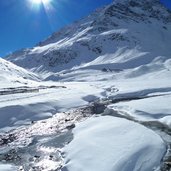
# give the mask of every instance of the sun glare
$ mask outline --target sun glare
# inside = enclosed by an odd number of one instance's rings
[[[46,4],[50,3],[51,0],[32,0],[30,1],[34,4],[40,5],[41,3]]]
[[[44,11],[46,16],[47,16],[48,22],[50,26],[53,27],[52,24],[53,26],[53,22],[52,20],[54,13],[55,15],[56,10],[53,5],[55,3],[51,3],[54,1],[52,0],[28,0],[29,4],[29,8],[30,7],[32,11],[36,11],[36,15],[37,14],[38,14],[37,12],[42,12],[42,10]]]
[[[36,4],[39,4],[43,1],[41,0],[32,0],[32,2]]]

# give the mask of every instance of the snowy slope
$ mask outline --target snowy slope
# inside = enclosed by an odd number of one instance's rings
[[[53,74],[59,71],[68,69],[82,68],[102,69],[105,67],[112,69],[126,69],[139,67],[143,65],[151,63],[151,62],[156,63],[156,59],[166,61],[170,58],[171,54],[170,50],[171,30],[171,12],[166,9],[158,0],[151,0],[149,1],[145,0],[138,1],[134,0],[130,1],[126,0],[127,1],[115,1],[110,5],[104,8],[98,10],[88,17],[69,26],[54,34],[46,40],[42,42],[37,46],[31,49],[26,49],[13,53],[6,58],[18,65],[36,72],[43,73],[44,78],[51,79]]]
[[[22,85],[26,85],[34,81],[38,81],[39,79],[37,75],[26,70],[16,65],[1,58],[0,59],[0,88],[4,88]]]

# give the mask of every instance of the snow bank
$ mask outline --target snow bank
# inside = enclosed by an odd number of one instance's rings
[[[3,171],[17,171],[17,167],[16,169],[14,166],[7,164],[1,164],[0,162],[0,170]]]
[[[108,106],[108,108],[113,110],[118,111],[124,114],[125,113],[132,116],[138,120],[145,121],[152,121],[156,120],[161,122],[171,127],[171,123],[170,119],[171,115],[171,106],[170,108],[171,96],[169,91],[169,94],[165,94],[160,96],[160,94],[156,97],[147,98],[139,100],[136,100],[121,102],[117,104],[113,104]]]
[[[70,109],[86,105],[88,105],[90,101],[97,99],[98,97],[102,97],[101,94],[103,90],[94,86],[92,86],[88,83],[57,83],[52,85],[61,86],[66,86],[66,88],[59,88],[43,89],[38,91],[40,92],[26,93],[14,94],[10,95],[0,96],[0,129],[2,128],[4,131],[9,130],[14,127],[17,127],[21,125],[26,125],[31,123],[31,121],[35,121],[49,118],[50,117],[59,112],[69,111]],[[51,85],[50,83],[46,84],[42,82],[42,85]]]
[[[144,171],[151,170],[159,165],[166,148],[161,138],[157,134],[150,130],[138,124],[124,119],[107,116],[103,116],[105,117],[92,118],[78,125],[73,131],[74,135],[74,139],[64,150],[66,156],[65,161],[66,164],[63,171],[106,171]]]

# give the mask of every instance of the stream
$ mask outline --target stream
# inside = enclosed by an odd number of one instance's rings
[[[4,164],[11,164],[17,166],[19,171],[60,171],[64,164],[62,151],[61,150],[64,146],[71,142],[73,138],[72,130],[77,122],[82,122],[86,119],[93,116],[98,116],[109,115],[115,117],[123,118],[140,124],[156,132],[163,140],[167,146],[167,150],[161,162],[161,167],[154,171],[171,171],[171,129],[167,126],[157,121],[140,121],[125,113],[108,108],[107,105],[119,102],[120,101],[112,100],[99,100],[90,104],[90,105],[71,110],[67,112],[58,113],[51,118],[44,120],[35,122],[31,122],[29,126],[23,126],[19,128],[6,133],[0,134],[0,162]],[[131,100],[139,99],[139,97],[128,98]],[[121,99],[121,101],[127,99]]]

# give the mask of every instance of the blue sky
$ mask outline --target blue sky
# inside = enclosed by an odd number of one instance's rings
[[[54,32],[66,25],[87,15],[97,8],[110,3],[113,0],[52,0],[53,8],[46,12],[43,6],[39,6],[31,4],[30,0],[0,0],[0,56],[4,56],[9,53],[22,48],[28,47],[32,47],[40,41],[46,38]],[[167,6],[171,8],[171,0],[160,0]]]

